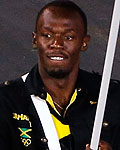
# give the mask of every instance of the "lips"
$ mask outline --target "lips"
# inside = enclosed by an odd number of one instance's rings
[[[63,54],[55,54],[51,53],[53,54],[48,54],[47,56],[50,60],[57,61],[62,61],[68,58],[68,56]]]
[[[58,57],[54,56],[53,58],[53,56],[49,58],[52,60],[60,61],[65,59],[62,57],[60,57],[56,56]]]

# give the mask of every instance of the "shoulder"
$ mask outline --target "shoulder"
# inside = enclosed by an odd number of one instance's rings
[[[101,83],[102,76],[95,72],[90,72],[80,69],[79,72],[78,76],[79,82],[79,83],[84,85],[85,86],[89,88],[89,87],[92,88],[93,86],[93,89],[95,85],[95,87],[98,86],[100,87],[100,83]]]
[[[79,73],[79,84],[86,88],[89,94],[94,98],[95,98],[96,102],[98,99],[98,98],[100,90],[101,83],[102,77],[103,76],[95,72],[88,72],[84,70],[80,70]],[[113,103],[120,103],[120,82],[119,80],[111,79],[110,81],[108,93],[108,99],[109,101],[113,101]],[[114,102],[113,100],[114,98]]]
[[[11,81],[8,80],[0,84],[0,93],[1,91],[4,92],[8,90],[16,89],[17,91],[17,88],[23,86],[23,81],[21,77],[19,78],[18,78],[14,80],[9,80]]]
[[[8,81],[6,81],[1,84],[0,85],[0,102],[2,102],[4,100],[10,99],[19,95],[23,92],[24,84],[23,80],[21,79],[23,78],[19,78],[14,80]]]
[[[78,76],[80,84],[82,83],[83,85],[87,87],[87,88],[93,90],[91,89],[95,90],[93,89],[98,88],[100,89],[100,88],[102,77],[103,76],[98,73],[93,71],[94,72],[90,72],[83,70],[80,69],[79,72],[79,76],[78,74],[79,78]],[[111,79],[110,81],[109,90],[110,92],[114,92],[119,93],[118,91],[120,90],[120,82],[119,80]]]
[[[80,69],[79,71],[78,78],[78,83],[81,88],[86,89],[89,96],[90,97],[95,101],[99,100],[98,99],[99,92],[101,83],[101,79],[102,79],[101,75],[98,75],[100,74],[94,72],[90,72],[83,70]]]

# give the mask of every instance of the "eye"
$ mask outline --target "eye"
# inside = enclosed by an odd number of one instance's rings
[[[73,39],[73,36],[72,36],[68,35],[70,36],[65,36],[65,39],[70,41],[71,40]]]
[[[46,38],[51,38],[52,36],[52,35],[47,33],[43,33],[42,36]]]

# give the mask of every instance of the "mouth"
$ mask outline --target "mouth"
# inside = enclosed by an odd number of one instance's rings
[[[50,60],[60,61],[64,60],[64,57],[60,57],[56,56],[52,57],[54,56],[48,58],[52,59]]]
[[[49,53],[46,55],[49,59],[51,62],[55,63],[59,62],[57,63],[61,63],[67,60],[68,59],[68,55],[66,53],[60,52],[61,53],[56,52],[53,52]]]

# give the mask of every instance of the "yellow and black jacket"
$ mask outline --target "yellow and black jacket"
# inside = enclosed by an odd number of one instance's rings
[[[46,100],[51,114],[56,127],[61,147],[62,150],[84,150],[86,144],[90,142],[94,120],[98,97],[101,79],[101,77],[94,73],[89,73],[83,70],[79,70],[78,80],[77,80],[75,89],[71,98],[69,106],[66,108],[65,113],[61,116],[57,111],[55,107],[49,94],[45,91],[43,83],[39,74],[37,64],[30,72],[24,83],[21,77],[13,81],[7,81],[3,84],[0,85],[0,150],[47,150],[48,148],[47,140],[44,133],[42,126],[35,108],[32,102],[30,95],[34,94]],[[120,150],[120,89],[120,85],[119,81],[111,80],[109,91],[107,104],[105,113],[101,135],[101,139],[106,141],[110,143],[114,150]]]

